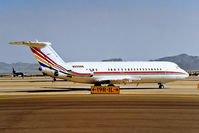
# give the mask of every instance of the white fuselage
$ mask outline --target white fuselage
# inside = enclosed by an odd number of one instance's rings
[[[188,77],[188,73],[186,72],[177,65],[175,63],[169,62],[163,62],[149,61],[143,62],[139,61],[141,62],[74,62],[66,63],[63,67],[67,69],[69,72],[67,75],[61,72],[59,72],[59,78],[76,82],[89,83],[93,83],[100,82],[109,81],[112,83],[164,83],[177,80],[183,79],[187,77]]]

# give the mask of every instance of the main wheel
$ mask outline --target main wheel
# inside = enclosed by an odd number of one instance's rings
[[[160,85],[159,88],[162,89],[164,88],[164,85]]]
[[[159,89],[163,89],[164,88],[164,84],[160,83],[158,83],[159,87]]]

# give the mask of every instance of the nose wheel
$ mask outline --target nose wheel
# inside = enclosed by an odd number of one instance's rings
[[[164,84],[162,83],[158,83],[159,87],[159,89],[161,89],[165,88]]]

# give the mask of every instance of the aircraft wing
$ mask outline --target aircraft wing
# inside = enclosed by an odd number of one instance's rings
[[[111,81],[120,83],[121,82],[126,82],[124,83],[131,82],[141,80],[141,78],[134,77],[122,75],[123,76],[103,76],[95,77],[95,79],[99,82]]]

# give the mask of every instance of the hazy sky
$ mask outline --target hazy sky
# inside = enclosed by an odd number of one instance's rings
[[[121,57],[125,60],[147,60],[156,58],[184,53],[195,55],[199,55],[199,0],[0,0],[0,62],[6,62],[10,63],[19,61],[24,62],[36,62],[28,47],[22,46],[23,47],[10,45],[7,43],[13,41],[30,40],[49,41],[53,43],[53,47],[62,58],[66,61],[98,61],[104,59]]]

